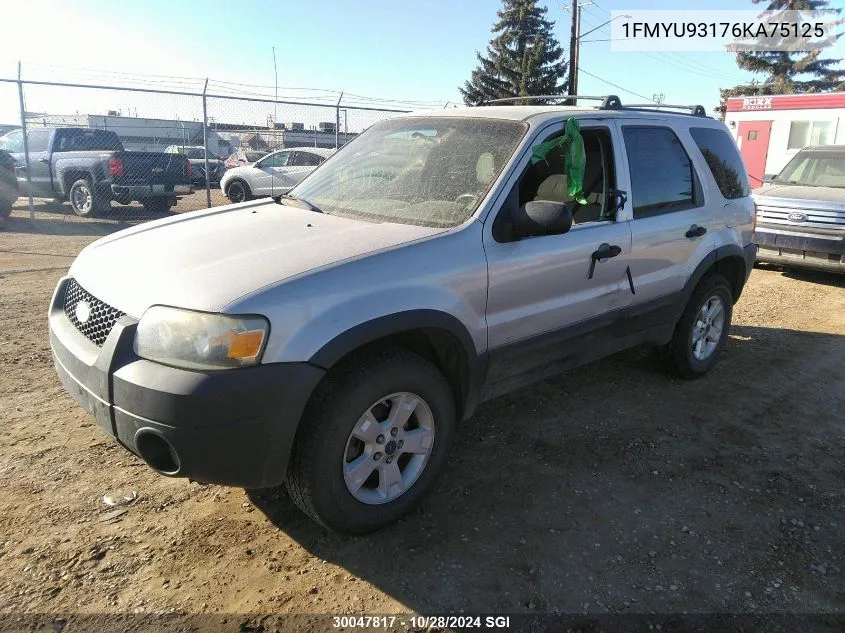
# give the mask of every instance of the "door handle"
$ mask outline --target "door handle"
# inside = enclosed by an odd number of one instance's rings
[[[41,158],[36,161],[40,163],[45,163],[45,164],[49,163],[49,159],[47,158]]]
[[[618,256],[623,250],[617,245],[611,245],[607,243],[602,243],[597,250],[592,253],[591,258],[591,263],[588,276],[588,279],[593,279],[595,266],[598,261]]]
[[[703,236],[708,230],[704,227],[693,224],[686,232],[684,237],[692,239],[694,238]]]

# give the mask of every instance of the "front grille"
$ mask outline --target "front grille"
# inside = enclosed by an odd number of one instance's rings
[[[64,303],[64,311],[67,317],[80,332],[97,346],[102,347],[108,335],[116,322],[124,313],[96,298],[79,285],[75,279],[71,279],[67,285]],[[86,302],[90,309],[90,316],[83,324],[77,316],[77,307],[82,302]]]
[[[845,228],[845,211],[794,208],[770,206],[758,203],[757,219],[759,223],[776,224],[794,227],[799,227],[829,229],[840,229]],[[796,219],[790,219],[791,215]]]

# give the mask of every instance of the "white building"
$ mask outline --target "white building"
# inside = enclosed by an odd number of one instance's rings
[[[127,150],[142,151],[162,151],[169,145],[203,146],[203,122],[145,118],[111,115],[45,115],[27,116],[27,126],[74,126],[110,130],[116,133]],[[230,152],[230,145],[223,143],[217,133],[210,128],[207,132],[209,152],[224,157]]]
[[[728,98],[725,122],[734,135],[744,160],[752,187],[761,186],[765,175],[776,175],[801,148],[811,145],[845,144],[845,92],[812,94],[760,96]]]

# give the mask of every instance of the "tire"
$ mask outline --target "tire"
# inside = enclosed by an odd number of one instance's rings
[[[402,349],[392,349],[365,357],[334,370],[318,388],[298,433],[291,459],[286,485],[291,498],[306,515],[332,530],[347,534],[365,534],[386,526],[412,511],[432,487],[443,466],[452,438],[456,418],[454,396],[448,381],[434,365],[420,356]],[[380,422],[381,427],[367,434],[370,441],[364,442],[352,435],[354,429],[362,429],[367,412]],[[414,407],[405,425],[396,424],[397,434],[391,434],[389,413],[408,410],[401,405],[413,403]],[[397,486],[386,487],[386,472],[398,473]],[[356,486],[355,470],[349,465],[360,463],[357,493],[349,486]],[[407,452],[413,442],[417,451]]]
[[[173,205],[172,201],[165,197],[155,197],[153,198],[145,198],[140,201],[143,207],[145,212],[155,214],[165,213],[169,212]]]
[[[228,185],[226,189],[226,197],[233,203],[238,203],[248,201],[254,199],[249,185],[241,179],[233,179]]]
[[[733,299],[729,283],[721,274],[711,274],[701,280],[692,295],[681,317],[676,326],[674,336],[667,349],[667,357],[673,369],[681,376],[688,379],[693,379],[704,375],[714,366],[727,338],[731,324]],[[710,312],[710,317],[706,316],[705,312]]]
[[[75,214],[81,217],[92,217],[110,208],[110,199],[101,192],[98,192],[88,179],[83,178],[76,181],[72,184],[68,192],[68,199]]]

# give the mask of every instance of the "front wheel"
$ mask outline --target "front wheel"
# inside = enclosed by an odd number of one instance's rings
[[[450,444],[456,418],[454,396],[447,380],[431,362],[406,350],[396,349],[369,356],[334,372],[320,387],[304,420],[293,453],[286,486],[293,500],[305,514],[329,528],[342,533],[355,534],[368,533],[390,524],[414,509],[431,488],[442,468]]]
[[[248,184],[242,180],[236,179],[229,184],[226,190],[226,195],[232,203],[240,203],[253,199],[252,193]]]
[[[669,346],[670,357],[675,370],[684,378],[696,378],[705,374],[715,365],[718,355],[726,341],[731,323],[733,300],[729,283],[722,275],[712,274],[701,280],[692,295],[682,316],[676,326],[674,336]]]

